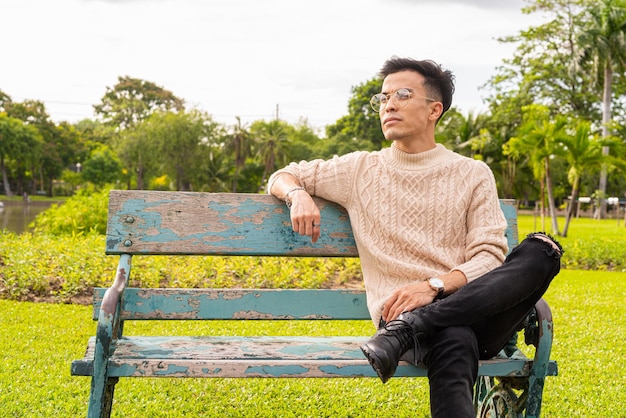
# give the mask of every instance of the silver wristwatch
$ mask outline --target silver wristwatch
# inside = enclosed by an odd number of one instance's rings
[[[437,291],[437,294],[436,299],[440,299],[443,295],[445,289],[444,288],[444,283],[440,278],[436,277],[433,277],[428,279],[429,284],[432,289]]]

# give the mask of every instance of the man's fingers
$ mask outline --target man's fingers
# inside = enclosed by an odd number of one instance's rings
[[[312,243],[316,243],[319,238],[321,234],[321,223],[318,219],[318,221],[314,221],[312,225],[313,229],[312,239]]]
[[[321,234],[321,223],[318,217],[314,217],[314,220],[301,220],[297,218],[292,218],[292,227],[295,232],[301,235],[311,236],[312,240],[312,243],[315,243],[319,238]]]

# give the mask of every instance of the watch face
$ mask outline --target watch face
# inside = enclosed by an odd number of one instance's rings
[[[444,286],[444,284],[442,280],[438,278],[430,278],[429,281],[430,285],[440,291],[443,290]]]

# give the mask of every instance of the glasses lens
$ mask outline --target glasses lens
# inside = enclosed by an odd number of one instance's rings
[[[412,96],[411,90],[405,88],[401,88],[394,92],[393,95],[389,95],[382,93],[377,94],[372,97],[370,101],[371,106],[374,111],[380,112],[381,108],[385,107],[391,96],[391,100],[393,100],[394,104],[399,107],[404,107]]]
[[[382,107],[386,104],[387,100],[387,96],[385,94],[379,93],[380,94],[376,94],[371,98],[370,103],[371,106],[374,111],[379,112],[381,108]]]
[[[394,95],[394,98],[398,103],[410,99],[411,95],[411,93],[408,89],[404,88],[397,90]]]

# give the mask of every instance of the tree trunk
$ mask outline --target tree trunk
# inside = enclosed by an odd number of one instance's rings
[[[137,189],[139,190],[143,190],[144,188],[144,184],[143,180],[144,174],[144,169],[142,164],[140,163],[137,168]]]
[[[545,208],[546,198],[546,188],[545,186],[546,182],[545,178],[542,178],[539,185],[539,194],[541,197],[539,200],[539,216],[541,220],[541,230],[544,231],[546,230],[546,212]]]
[[[13,196],[13,194],[11,190],[10,185],[6,171],[6,167],[4,161],[4,157],[0,157],[0,168],[2,173],[2,177],[3,181],[5,194],[9,197]]]
[[[571,201],[567,213],[566,217],[563,231],[562,236],[567,237],[568,230],[570,222],[574,215],[574,213],[578,205],[579,187],[579,179],[577,175],[573,182],[571,196]]]
[[[609,128],[609,124],[611,120],[611,108],[612,86],[612,79],[613,75],[611,62],[608,59],[605,64],[604,75],[603,98],[602,127],[602,137],[606,138],[610,135]],[[607,198],[606,194],[607,184],[607,165],[603,163],[600,176],[599,187],[600,194],[599,199],[598,213],[596,217],[599,219],[604,219],[606,215],[607,205]],[[609,155],[609,148],[605,145],[602,149],[602,153],[605,157]]]
[[[546,186],[548,197],[548,202],[551,220],[552,228],[552,233],[556,235],[560,235],[558,224],[557,214],[552,184],[550,172],[549,162],[549,158],[545,158],[546,182]]]

